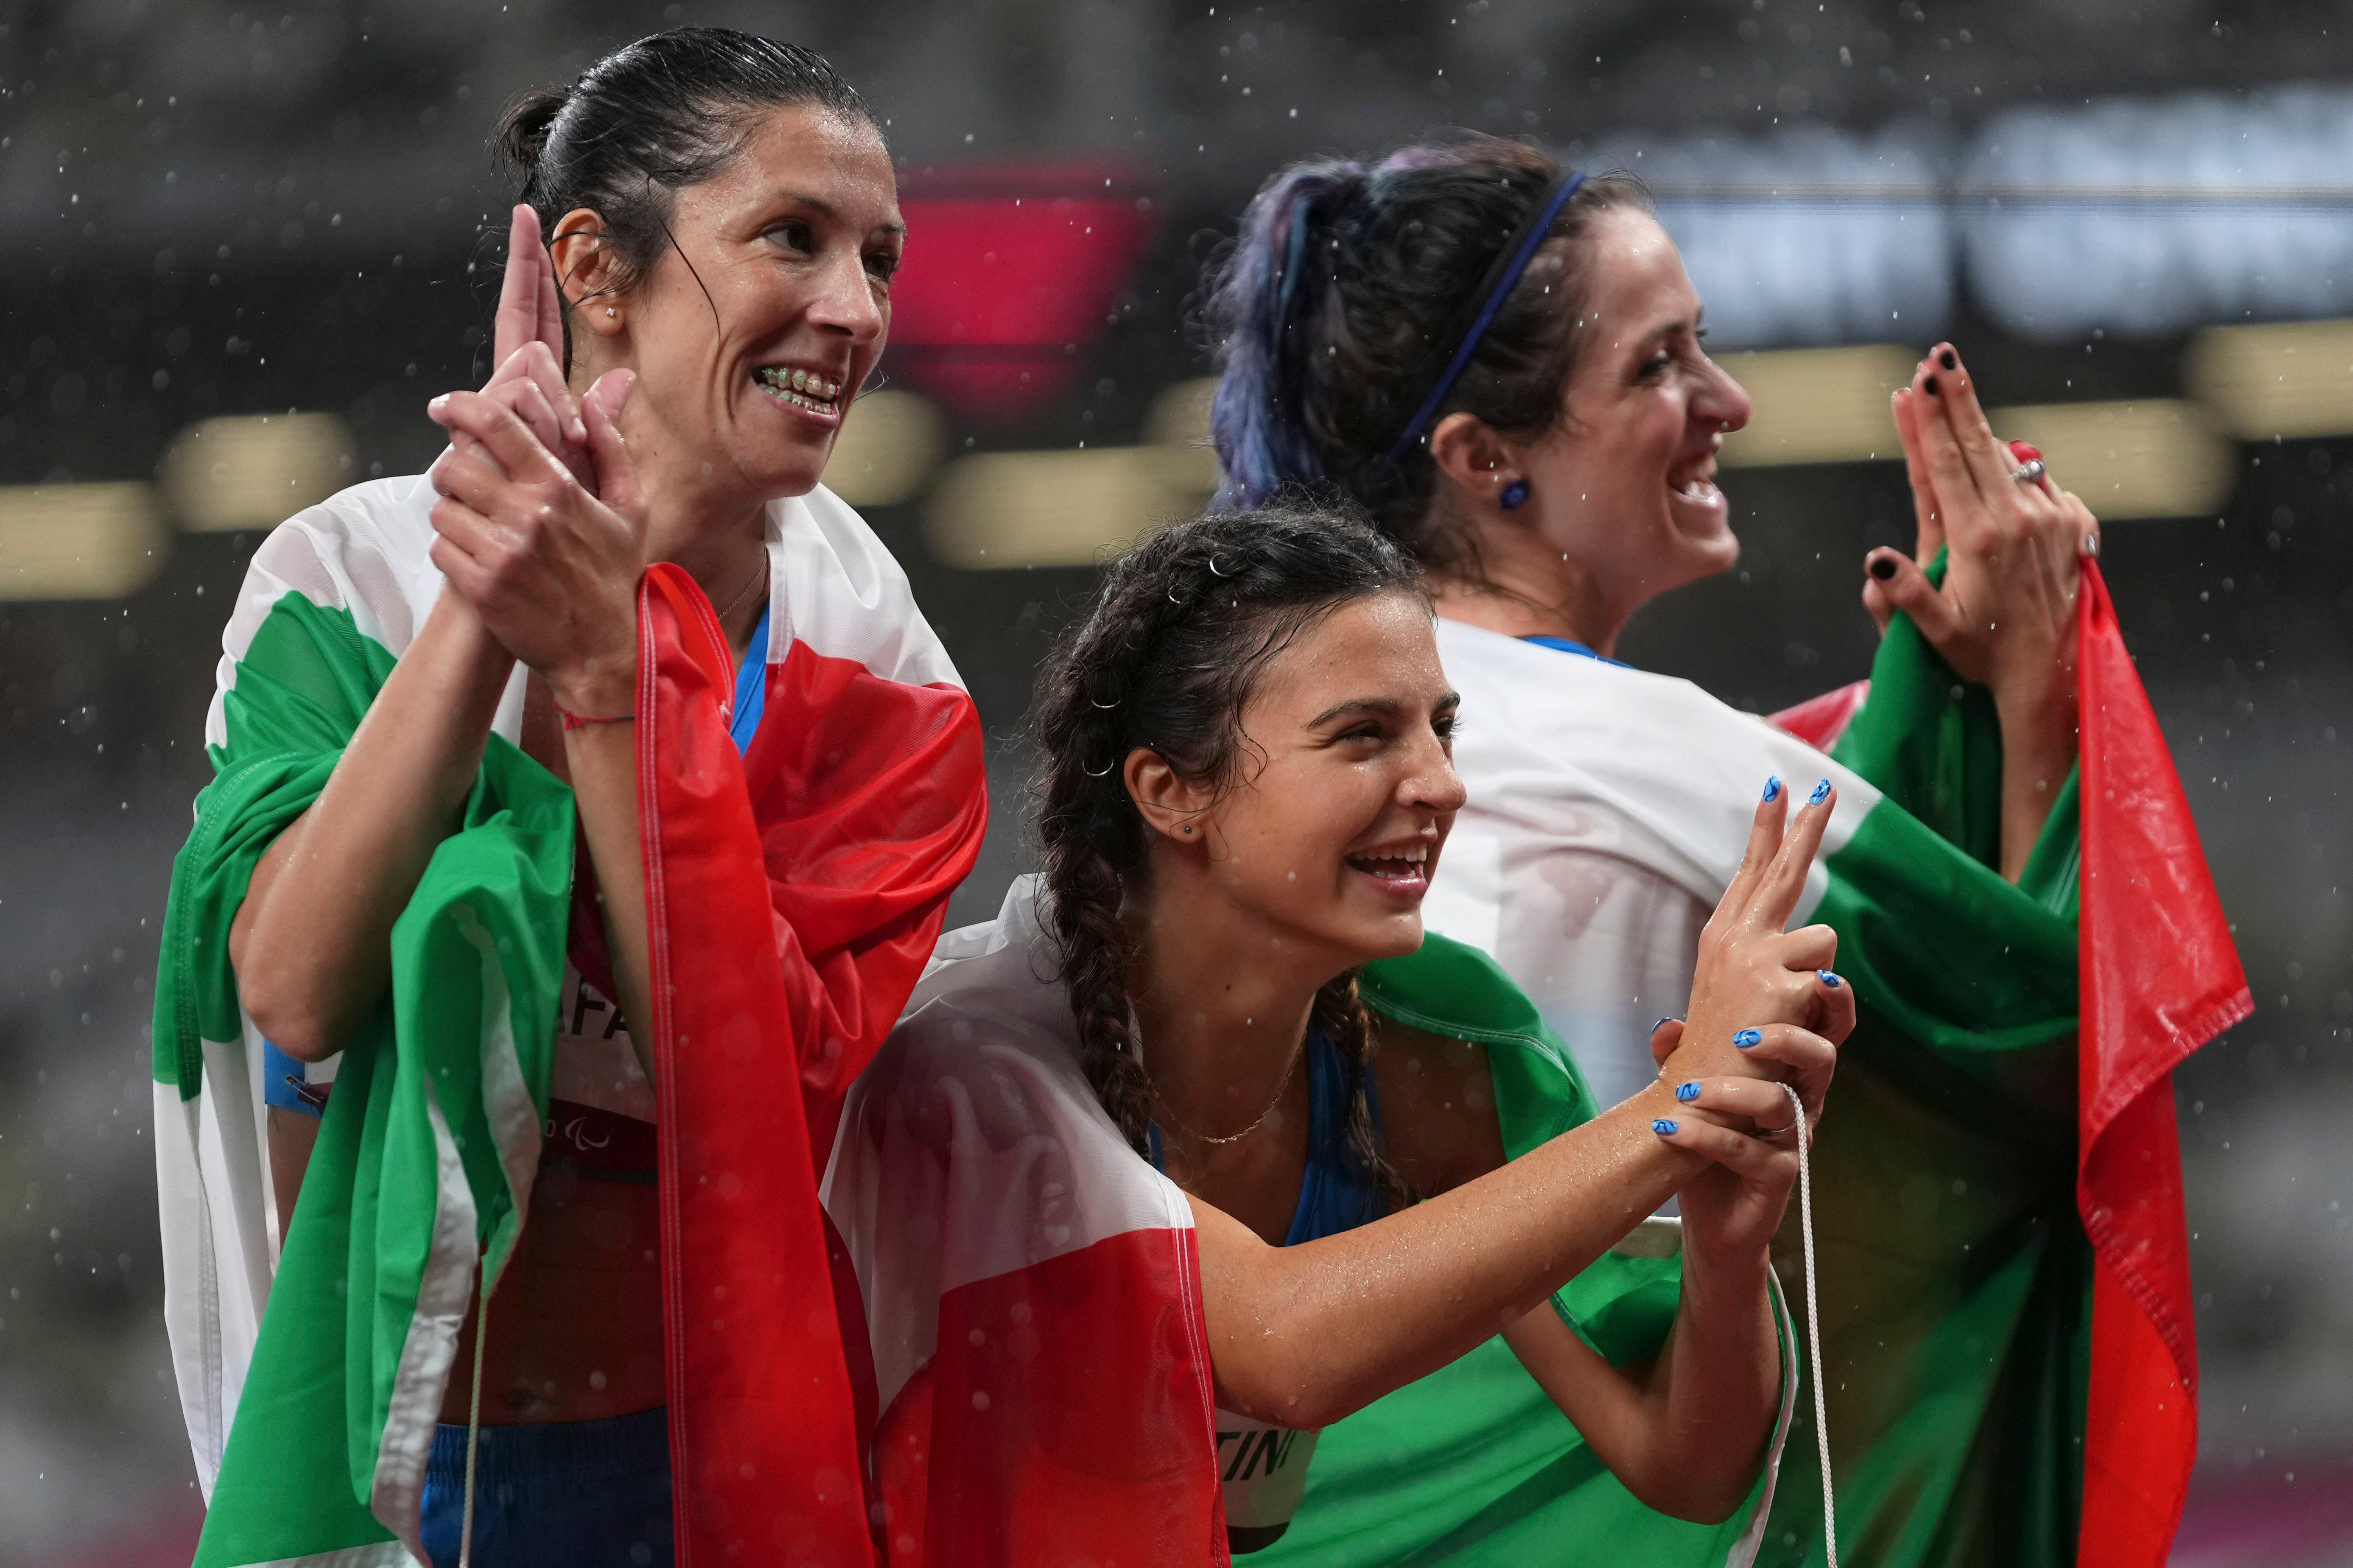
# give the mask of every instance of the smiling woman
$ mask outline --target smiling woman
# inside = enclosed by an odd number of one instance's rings
[[[1750,398],[1706,353],[1701,298],[1639,184],[1624,174],[1577,175],[1533,146],[1473,135],[1408,146],[1374,163],[1316,159],[1281,170],[1261,189],[1208,288],[1221,367],[1212,423],[1231,505],[1307,484],[1355,500],[1419,563],[1438,616],[1436,645],[1467,715],[1456,759],[1470,794],[1427,904],[1430,927],[1489,954],[1524,988],[1608,1103],[1647,1094],[1717,901],[1736,883],[1750,826],[1738,792],[1748,778],[1828,776],[1845,803],[1798,907],[1831,925],[1871,1011],[1840,1084],[1879,1113],[1836,1117],[1820,1152],[1824,1191],[1852,1194],[1827,1220],[1823,1291],[1843,1312],[1833,1417],[1846,1537],[1891,1543],[1888,1563],[1924,1563],[1956,1539],[1989,1561],[2068,1561],[2067,1515],[2031,1500],[2072,1494],[2081,1453],[2043,1413],[2073,1407],[2064,1357],[2029,1350],[2079,1332],[2084,1243],[2071,1211],[2075,842],[2075,592],[2097,528],[2085,508],[1994,437],[1957,352],[1937,344],[1894,402],[1920,522],[1918,560],[1880,548],[1864,563],[1863,604],[1887,633],[1871,682],[1769,722],[1614,658],[1628,621],[1654,597],[1730,568],[1741,550],[1715,471],[1720,444],[1750,417]],[[1384,1427],[1360,1423],[1332,1434],[1323,1480],[1361,1520],[1394,1510]],[[1929,1247],[1890,1247],[1865,1194],[1913,1188],[1992,1196]],[[1767,1561],[1821,1561],[1824,1496],[1802,1476],[1783,1489],[1767,1537]],[[1363,1530],[1280,1548],[1321,1561],[1395,1561],[1403,1551],[1357,1552]],[[1503,1538],[1448,1543],[1450,1563],[1518,1563],[1528,1552]],[[1997,1303],[1970,1294],[1994,1259],[2035,1288]],[[2009,1227],[2021,1212],[2051,1213],[2067,1243],[2052,1250]],[[1519,1517],[1539,1533],[1574,1502],[1527,1498]],[[1954,1336],[2020,1348],[2010,1360],[1946,1354]],[[1969,1415],[1932,1433],[1906,1422],[1929,1404]],[[1965,1105],[1946,1085],[2000,1084]],[[1929,1300],[1970,1301],[1947,1318],[1919,1309]]]
[[[1015,885],[997,921],[946,937],[906,1016],[851,1097],[825,1192],[867,1302],[881,1412],[875,1462],[895,1561],[1014,1564],[1084,1561],[1192,1565],[1267,1547],[1291,1525],[1320,1429],[1435,1373],[1445,1378],[1445,1418],[1390,1427],[1383,1464],[1405,1505],[1377,1520],[1306,1504],[1303,1530],[1351,1536],[1355,1560],[1397,1562],[1464,1516],[1566,1489],[1593,1542],[1641,1539],[1670,1563],[1746,1563],[1790,1384],[1765,1257],[1797,1171],[1788,1080],[1812,1119],[1853,1013],[1821,929],[1783,931],[1832,805],[1827,784],[1783,832],[1788,801],[1776,789],[1756,811],[1746,868],[1701,947],[1689,1029],[1662,1044],[1661,1080],[1642,1096],[1599,1112],[1557,1040],[1492,963],[1423,930],[1421,907],[1465,795],[1451,761],[1457,699],[1440,663],[1428,601],[1407,558],[1348,510],[1283,505],[1167,528],[1113,567],[1094,608],[1048,658],[1033,706],[1042,873]],[[1683,1261],[1635,1263],[1606,1252],[1678,1189],[1690,1221]]]
[[[899,1012],[986,820],[976,717],[888,552],[818,480],[855,395],[883,350],[902,229],[888,150],[855,92],[809,51],[725,29],[683,29],[640,39],[509,110],[498,143],[522,174],[491,384],[433,400],[453,445],[428,474],[362,485],[289,520],[258,551],[231,624],[207,739],[219,773],[175,879],[163,1024],[174,1068],[163,1170],[174,1344],[210,1508],[200,1561],[667,1563],[675,1533],[711,1558],[793,1539],[845,1559],[865,1550],[852,1358],[838,1334],[817,1186],[842,1095]]]

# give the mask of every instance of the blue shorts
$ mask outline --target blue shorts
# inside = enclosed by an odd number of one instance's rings
[[[596,1421],[482,1426],[478,1430],[472,1563],[485,1568],[669,1568],[673,1562],[673,1524],[666,1407]],[[464,1515],[467,1427],[438,1426],[428,1462],[422,1512],[422,1540],[435,1568],[457,1568]]]

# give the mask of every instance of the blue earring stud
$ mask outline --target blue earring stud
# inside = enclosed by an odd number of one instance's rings
[[[1514,479],[1504,488],[1499,496],[1499,504],[1504,510],[1516,510],[1529,499],[1530,489],[1526,479]]]

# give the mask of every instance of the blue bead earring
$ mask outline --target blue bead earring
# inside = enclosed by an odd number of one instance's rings
[[[1499,504],[1504,510],[1515,510],[1529,499],[1530,487],[1525,479],[1514,480],[1504,488],[1499,496]]]

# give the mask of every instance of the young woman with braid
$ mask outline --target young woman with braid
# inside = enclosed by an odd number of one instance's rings
[[[1957,353],[1940,343],[1894,400],[1920,522],[1917,561],[1887,548],[1866,557],[1863,600],[1886,634],[1870,683],[1769,722],[1613,657],[1627,621],[1658,595],[1729,569],[1740,553],[1715,468],[1725,437],[1749,420],[1750,398],[1705,352],[1700,298],[1637,181],[1565,169],[1529,145],[1472,135],[1407,147],[1376,164],[1322,159],[1283,169],[1260,192],[1207,290],[1220,372],[1212,420],[1229,505],[1247,507],[1302,485],[1348,500],[1415,559],[1436,605],[1438,648],[1472,718],[1456,759],[1470,795],[1428,905],[1430,926],[1494,957],[1570,1047],[1604,1103],[1641,1092],[1674,1037],[1699,935],[1738,873],[1747,830],[1736,789],[1753,775],[1831,776],[1844,803],[1797,909],[1839,931],[1843,964],[1870,1004],[1840,1081],[1870,1112],[1841,1113],[1823,1146],[1825,1298],[1841,1305],[1830,1394],[1842,1529],[1889,1565],[1948,1561],[1940,1551],[2015,1563],[2070,1560],[2086,1247],[2074,1212],[2075,593],[2097,524],[2032,454],[1997,442]],[[1388,1507],[1398,1489],[1382,1433],[1330,1436],[1308,1500],[1359,1515]],[[1823,1500],[1808,1474],[1783,1489],[1764,1560],[1821,1562]],[[1550,1514],[1530,1506],[1521,1520],[1537,1536]],[[1951,1419],[1915,1420],[1925,1401]]]
[[[1588,1550],[1696,1564],[1739,1559],[1780,1436],[1791,1382],[1765,1255],[1796,1177],[1796,1105],[1813,1117],[1854,1006],[1821,928],[1783,931],[1836,801],[1825,782],[1784,829],[1787,793],[1764,780],[1744,868],[1701,939],[1687,1026],[1653,1087],[1598,1110],[1566,1051],[1490,962],[1424,931],[1419,910],[1465,795],[1451,761],[1457,710],[1415,567],[1348,510],[1280,505],[1167,528],[1113,566],[1094,607],[1047,659],[1032,709],[1041,874],[1017,883],[995,922],[951,934],[847,1110],[825,1192],[867,1302],[881,1411],[876,1467],[892,1563],[1208,1563],[1282,1535],[1320,1428],[1466,1355],[1541,1391],[1545,1418],[1469,1458],[1439,1431],[1404,1435],[1391,1459],[1402,1479],[1518,1465],[1521,1443],[1582,1477],[1577,1536]],[[1676,1192],[1690,1236],[1681,1265],[1609,1250]]]

